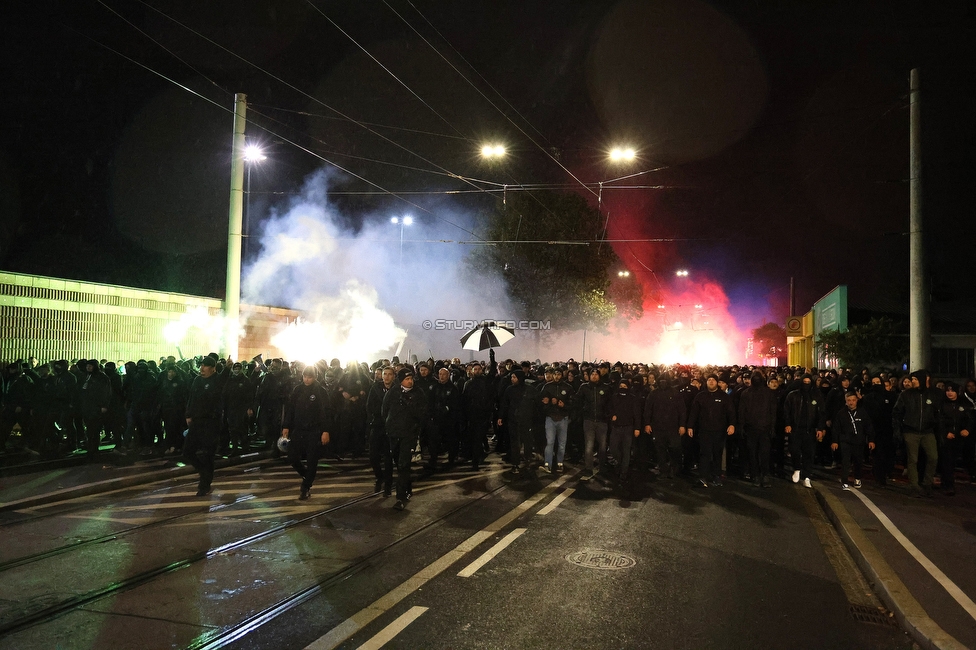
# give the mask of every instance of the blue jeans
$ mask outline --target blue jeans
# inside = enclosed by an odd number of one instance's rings
[[[557,422],[547,417],[545,423],[546,437],[545,462],[547,466],[552,467],[553,459],[553,451],[554,443],[558,440],[558,446],[556,456],[556,462],[560,464],[563,462],[567,440],[569,418],[565,417],[561,420]]]

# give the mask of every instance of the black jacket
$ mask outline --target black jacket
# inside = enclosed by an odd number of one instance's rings
[[[846,405],[832,416],[832,436],[834,441],[843,444],[863,444],[875,441],[875,433],[873,423],[868,410],[859,405],[854,411],[849,410]]]
[[[946,400],[944,394],[936,388],[912,388],[900,393],[892,412],[892,421],[893,433],[897,437],[905,433],[938,433],[943,430],[942,415],[942,402]]]
[[[749,436],[760,434],[774,437],[778,406],[776,392],[763,384],[758,385],[754,382],[750,387],[742,391],[739,399],[738,414],[738,422],[742,432]]]
[[[685,398],[674,388],[659,388],[649,393],[645,401],[644,414],[644,424],[651,427],[652,433],[656,436],[668,434],[678,434],[678,429],[686,426],[687,412]]]
[[[607,406],[612,389],[605,384],[588,382],[581,385],[576,394],[578,406],[581,411],[582,418],[588,420],[594,420],[604,422],[608,419],[607,410]]]
[[[394,382],[388,390],[382,380],[373,383],[367,397],[366,407],[367,415],[367,424],[372,430],[385,431],[385,422],[382,412],[383,402],[386,394],[394,388],[398,388]]]
[[[941,438],[945,439],[947,433],[952,433],[959,439],[961,430],[966,430],[973,436],[973,411],[969,410],[963,400],[957,398],[955,401],[944,400],[942,406],[942,423]]]
[[[815,387],[795,389],[787,395],[784,404],[784,416],[785,426],[790,427],[794,430],[792,433],[822,431],[826,426],[826,420],[822,393]]]
[[[303,382],[296,386],[285,404],[282,428],[291,430],[289,432],[299,431],[320,433],[325,432],[331,432],[334,425],[334,414],[329,396],[326,390],[318,381],[314,381],[311,385],[307,385]]]
[[[572,407],[573,397],[572,387],[564,381],[558,382],[548,382],[542,387],[540,399],[549,398],[549,404],[541,404],[546,417],[559,421],[570,415]],[[564,405],[559,407],[558,401],[562,401]]]
[[[226,375],[222,373],[214,373],[208,378],[204,378],[201,374],[195,377],[190,387],[186,411],[186,417],[196,419],[219,419],[221,415],[222,399],[222,390]]]
[[[392,438],[410,438],[418,436],[427,419],[427,396],[422,390],[415,388],[408,391],[403,390],[402,386],[395,386],[383,397],[382,412],[387,435]]]
[[[735,414],[731,397],[720,390],[713,391],[702,390],[693,398],[688,427],[694,431],[702,431],[714,433],[720,431],[724,433],[729,426],[733,426],[735,422]]]
[[[610,395],[607,411],[608,416],[612,420],[609,424],[613,427],[621,427],[631,430],[637,431],[641,428],[642,406],[642,399],[630,389],[623,389],[619,388]]]

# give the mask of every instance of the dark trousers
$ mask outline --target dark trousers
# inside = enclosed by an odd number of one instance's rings
[[[699,431],[696,436],[699,440],[700,451],[699,476],[702,480],[712,481],[721,477],[722,454],[725,446],[726,431]]]
[[[534,433],[530,425],[516,420],[510,420],[508,424],[510,443],[509,462],[514,466],[519,466],[523,461],[527,464],[533,460]]]
[[[612,426],[610,430],[609,443],[610,452],[618,461],[618,471],[620,479],[623,480],[627,479],[629,469],[632,445],[635,438],[634,433],[634,429],[626,426]]]
[[[853,462],[853,480],[860,480],[861,476],[864,457],[864,444],[861,440],[853,443],[849,443],[839,442],[839,448],[841,455],[841,484],[847,484]]]
[[[413,451],[418,441],[416,437],[389,437],[390,454],[396,466],[396,496],[398,501],[406,501],[408,494],[412,491],[411,466]]]
[[[162,420],[165,434],[165,441],[164,446],[168,448],[181,449],[183,444],[183,431],[187,429],[183,409],[179,407],[163,407],[161,411]]]
[[[324,447],[321,443],[321,431],[301,430],[289,431],[289,442],[287,456],[288,461],[303,479],[301,489],[305,491],[309,490],[314,482],[317,473],[318,463]],[[303,458],[307,460],[305,464],[301,463]]]
[[[770,475],[770,463],[772,439],[771,435],[765,431],[759,430],[746,430],[743,434],[745,439],[748,457],[748,467],[753,481],[758,481]]]
[[[939,453],[939,458],[941,474],[941,482],[943,490],[950,490],[954,489],[954,477],[956,464],[961,446],[961,441],[957,432],[956,438],[952,439],[944,438]]]
[[[229,412],[227,416],[227,424],[230,446],[239,451],[246,453],[250,451],[250,444],[248,434],[250,420],[245,410],[234,412]]]
[[[188,433],[183,448],[183,458],[186,462],[194,467],[199,474],[199,488],[204,490],[209,488],[213,480],[215,457],[219,441],[220,425],[218,419],[208,419],[194,418],[190,424]]]
[[[584,442],[584,463],[585,469],[593,471],[593,459],[594,451],[596,452],[601,471],[607,471],[607,445],[608,425],[606,421],[588,419],[584,419],[582,424],[583,428]]]
[[[458,443],[457,438],[457,425],[453,417],[437,417],[430,422],[428,428],[429,434],[428,441],[429,453],[428,468],[436,468],[439,456],[442,452],[447,451],[449,463],[455,463],[457,456]]]
[[[793,469],[801,472],[801,479],[809,478],[811,475],[814,458],[817,446],[816,431],[802,431],[795,429],[789,434],[790,442],[790,450]]]
[[[473,412],[469,416],[465,433],[464,448],[468,455],[468,459],[475,468],[481,463],[484,456],[484,445],[490,429],[491,412]]]
[[[682,439],[684,436],[679,435],[677,431],[662,432],[654,431],[653,434],[659,468],[662,473],[666,472],[669,477],[673,478],[682,468]]]
[[[270,403],[260,405],[257,416],[257,429],[259,437],[264,441],[264,447],[270,449],[275,446],[280,435],[281,429],[281,423],[282,409],[280,403],[268,402]]]
[[[370,461],[376,481],[382,481],[386,490],[392,489],[393,473],[393,464],[389,440],[383,428],[375,427],[370,429],[369,450]]]
[[[871,453],[872,470],[875,479],[878,484],[884,485],[888,479],[894,464],[894,443],[891,432],[885,434],[877,434],[875,440],[875,447]]]
[[[920,486],[930,486],[933,480],[938,458],[937,442],[934,433],[905,432],[904,437],[907,456],[907,465],[910,487],[916,488]],[[925,454],[924,472],[920,478],[918,464],[919,458],[918,453],[920,446]]]
[[[103,413],[98,409],[91,411],[86,410],[83,414],[84,428],[83,432],[79,435],[78,446],[84,448],[88,451],[94,453],[98,453],[101,435],[104,425],[105,418]]]

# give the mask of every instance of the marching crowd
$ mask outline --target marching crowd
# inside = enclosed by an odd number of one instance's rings
[[[975,473],[976,435],[970,435],[976,416],[976,382],[936,381],[924,370],[905,375],[796,368],[590,363],[497,362],[491,350],[488,362],[461,363],[459,359],[402,363],[396,358],[365,364],[320,361],[310,365],[278,359],[239,362],[212,354],[195,358],[114,362],[92,359],[13,362],[3,368],[0,451],[52,458],[72,454],[178,455],[200,471],[199,496],[209,494],[215,456],[268,448],[284,454],[302,478],[300,499],[308,499],[320,457],[370,457],[378,491],[396,492],[396,508],[403,509],[411,495],[411,466],[419,461],[425,473],[461,463],[477,470],[491,449],[502,456],[513,474],[563,471],[566,461],[583,465],[582,481],[596,477],[626,488],[634,468],[668,477],[693,476],[703,488],[721,487],[724,476],[736,476],[764,488],[777,476],[810,487],[814,465],[839,470],[843,488],[861,487],[863,463],[870,461],[874,481],[885,486],[901,460],[914,496],[931,496],[937,474],[944,494],[953,496],[956,469]]]

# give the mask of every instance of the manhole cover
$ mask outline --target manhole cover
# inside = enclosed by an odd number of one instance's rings
[[[612,570],[625,569],[633,567],[636,563],[636,559],[624,554],[618,552],[602,550],[583,550],[566,556],[567,560],[577,565],[588,568]]]

